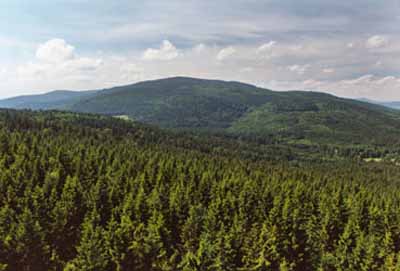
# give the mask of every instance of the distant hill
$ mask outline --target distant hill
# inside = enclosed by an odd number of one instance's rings
[[[384,102],[380,103],[380,104],[391,108],[400,110],[400,102],[398,101],[394,101],[396,102]]]
[[[31,95],[20,96],[6,99],[0,101],[0,107],[4,108],[25,109],[31,109],[36,110],[40,109],[44,110],[55,109],[66,109],[83,98],[89,97],[98,92],[96,91],[77,91],[57,90],[45,94]]]
[[[103,90],[87,92],[53,92],[43,95],[19,97],[1,101],[0,107],[43,109],[58,109],[89,113],[128,117],[132,119],[166,128],[220,132],[250,136],[273,137],[288,142],[299,144],[317,144],[321,143],[340,144],[389,144],[397,143],[400,130],[400,112],[382,106],[360,101],[345,99],[322,93],[299,91],[277,92],[238,82],[231,82],[179,77],[144,82]]]
[[[372,100],[365,98],[361,98],[358,100],[366,102],[381,105],[390,108],[400,110],[400,101],[380,101]]]
[[[380,104],[391,108],[400,110],[400,101],[397,101],[393,102],[384,102]]]

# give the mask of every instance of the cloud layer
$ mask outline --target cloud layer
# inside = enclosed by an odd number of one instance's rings
[[[231,47],[227,47],[220,50],[216,57],[216,58],[218,61],[222,61],[234,55],[236,51],[236,49],[234,47],[230,46]]]
[[[52,39],[43,44],[41,44],[38,48],[36,52],[36,58],[43,61],[53,63],[61,62],[75,58],[74,57],[74,52],[75,48],[72,46],[66,43],[64,40],[60,39]]]
[[[148,49],[144,52],[143,57],[144,60],[171,60],[177,57],[178,57],[179,53],[177,49],[170,41],[166,40],[165,39],[159,49],[155,49],[151,48]]]
[[[398,81],[400,70],[398,63],[400,55],[400,3],[396,0],[353,0],[349,2],[326,0],[276,0],[160,1],[95,1],[56,1],[40,0],[30,3],[17,0],[5,3],[0,10],[0,97],[41,92],[56,89],[84,89],[101,88],[149,79],[179,75],[242,81],[280,90],[291,89],[318,90],[348,97],[364,97],[383,100],[400,100],[400,91]],[[178,11],[180,16],[170,16]]]

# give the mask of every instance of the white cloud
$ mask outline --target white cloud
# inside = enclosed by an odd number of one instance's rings
[[[145,51],[143,55],[143,59],[146,60],[163,60],[165,61],[174,59],[179,56],[179,52],[177,48],[169,41],[165,39],[159,49],[156,49],[150,48]]]
[[[17,67],[17,73],[20,79],[23,80],[29,79],[32,78],[39,78],[45,71],[46,70],[45,65],[43,65],[36,63],[31,62],[24,64]]]
[[[258,46],[257,52],[260,53],[267,51],[269,51],[273,49],[277,43],[276,41],[271,41],[269,42],[264,44],[259,47]]]
[[[3,67],[4,68],[0,68],[0,77],[2,77],[7,73],[7,69]]]
[[[275,41],[271,41],[269,42],[264,44],[257,48],[257,54],[262,54],[264,58],[269,58],[273,57],[273,51],[276,46],[277,42]]]
[[[122,72],[132,73],[136,73],[144,71],[143,70],[143,68],[139,67],[137,64],[133,63],[128,63],[124,65],[120,68]]]
[[[65,40],[61,39],[52,39],[43,44],[41,44],[38,48],[36,52],[36,56],[39,60],[52,63],[61,62],[75,58],[74,57],[74,52],[75,48],[72,46],[66,43]]]
[[[227,47],[220,50],[216,57],[216,58],[218,61],[222,61],[230,57],[236,53],[236,49],[234,47],[230,46],[231,47]]]
[[[64,62],[57,63],[37,62],[31,62],[21,65],[17,67],[17,72],[19,79],[28,80],[60,80],[61,78],[74,77],[78,77],[85,76],[96,71],[103,63],[102,59],[86,58],[76,58],[72,60],[68,60]]]
[[[197,53],[201,53],[205,51],[206,49],[206,45],[202,43],[197,45],[193,48],[193,51]]]
[[[144,73],[144,69],[134,63],[127,63],[123,65],[122,65],[120,69],[121,73],[121,76],[120,76],[122,80],[130,83],[135,81],[142,80],[143,80]]]
[[[323,73],[334,73],[335,71],[335,69],[329,68],[325,68],[321,71],[323,71]]]
[[[240,72],[245,73],[249,73],[254,71],[254,68],[252,67],[245,67],[241,69]]]
[[[82,57],[80,58],[76,58],[72,60],[64,62],[64,68],[65,68],[82,72],[87,71],[91,71],[95,70],[100,67],[103,63],[103,59],[90,58],[86,57]]]
[[[53,39],[39,45],[36,51],[36,57],[35,61],[31,61],[17,66],[16,69],[17,80],[22,83],[27,82],[34,85],[36,84],[40,85],[50,83],[57,85],[57,88],[66,88],[60,85],[68,80],[72,81],[93,80],[94,78],[93,74],[103,65],[103,60],[98,58],[80,57],[74,54],[74,47],[61,39]]]
[[[399,82],[396,77],[392,76],[387,76],[381,79],[377,80],[376,79],[376,84],[380,85],[389,84],[394,84],[399,83]]]
[[[400,78],[393,76],[378,77],[371,74],[367,74],[355,78],[336,81],[334,82],[309,79],[299,83],[292,82],[294,88],[333,93],[339,96],[353,98],[367,98],[381,100],[388,100],[399,99],[400,83]]]
[[[303,65],[299,65],[295,64],[297,65],[292,65],[287,67],[288,70],[292,72],[296,72],[297,74],[302,75],[306,73],[307,71],[311,66],[309,64]]]
[[[371,49],[375,49],[384,47],[388,45],[389,43],[389,42],[388,38],[378,35],[377,35],[370,37],[366,42],[366,48]]]
[[[340,82],[346,84],[351,85],[355,85],[360,84],[369,83],[373,80],[374,76],[375,75],[369,74],[367,74],[355,79],[349,80],[343,80]]]
[[[336,81],[332,81],[309,79],[302,82],[290,81],[271,81],[266,83],[266,86],[278,90],[283,90],[294,89],[316,91],[332,93],[339,96],[353,98],[367,98],[381,100],[395,100],[399,99],[400,82],[400,78],[393,76],[378,77],[371,74],[367,74],[359,77]]]
[[[365,39],[353,38],[358,50],[348,50],[346,40],[311,40],[303,39],[277,42],[269,41],[263,44],[258,43],[220,47],[202,40],[196,41],[193,46],[178,50],[170,41],[164,41],[159,48],[150,50],[134,49],[117,55],[103,52],[92,55],[80,55],[77,49],[73,51],[74,46],[65,42],[57,42],[58,46],[44,46],[55,42],[46,42],[39,46],[42,50],[47,47],[63,48],[51,54],[38,53],[37,58],[20,60],[19,64],[11,65],[3,62],[1,66],[7,68],[7,73],[0,82],[0,88],[7,90],[3,92],[3,97],[55,89],[96,89],[128,84],[139,81],[180,75],[214,79],[235,80],[255,84],[277,90],[302,89],[326,91],[348,97],[368,97],[378,99],[400,99],[398,64],[395,58],[399,42],[394,36],[390,36],[390,45],[384,50],[379,50],[379,55],[369,53],[365,46]],[[366,76],[352,76],[355,72],[368,75]],[[274,56],[268,61],[259,61],[269,56]],[[224,61],[234,60],[228,65],[222,65]],[[367,74],[379,74],[380,77],[372,76]],[[376,65],[377,61],[384,63],[380,66]],[[148,61],[159,59],[170,61]],[[396,76],[396,81],[389,76]],[[46,52],[54,50],[43,50]]]
[[[304,45],[300,44],[295,45],[291,46],[290,45],[290,49],[293,51],[300,51],[304,49]]]

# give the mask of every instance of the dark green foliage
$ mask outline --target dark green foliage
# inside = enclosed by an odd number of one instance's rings
[[[9,111],[1,111],[0,117],[0,270],[269,270],[400,270],[400,171],[397,165],[383,162],[375,164],[354,160],[333,160],[329,162],[287,162],[283,155],[271,160],[270,155],[279,154],[279,148],[268,153],[268,141],[259,152],[253,152],[252,145],[233,138],[195,136],[170,133],[131,122],[96,116],[56,112],[40,113]]]
[[[43,109],[59,109],[124,117],[167,128],[195,131],[220,132],[241,136],[257,136],[263,138],[268,137],[293,145],[300,145],[310,149],[319,144],[361,146],[373,144],[390,146],[399,145],[400,115],[399,111],[364,102],[340,98],[328,94],[300,91],[276,92],[237,82],[229,82],[177,77],[140,83],[92,92],[55,92],[39,96],[15,98],[10,100],[0,101],[0,107]]]

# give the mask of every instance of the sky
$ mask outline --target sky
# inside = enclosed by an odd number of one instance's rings
[[[240,81],[275,90],[304,90],[328,92],[338,96],[354,98],[366,98],[378,100],[400,100],[400,0],[172,0],[115,0],[6,0],[0,2],[0,98],[26,94],[42,93],[53,90],[77,90],[100,89],[152,79],[181,76]]]

